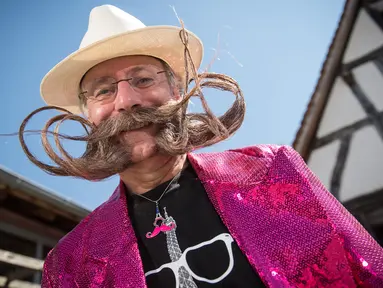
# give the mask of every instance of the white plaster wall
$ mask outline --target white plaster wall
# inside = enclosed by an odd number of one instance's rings
[[[351,35],[348,46],[345,52],[343,59],[343,63],[347,63],[360,57],[382,46],[383,44],[383,33],[374,21],[367,13],[364,9],[361,9],[358,16]]]
[[[334,141],[334,142],[315,150],[311,153],[310,157],[307,163],[309,167],[315,174],[320,180],[327,189],[330,188],[332,172],[336,162],[336,159],[340,144],[340,141]]]
[[[367,96],[377,109],[379,111],[383,111],[383,75],[379,70],[374,63],[370,62],[353,69],[354,76],[357,82],[361,87]]]
[[[335,82],[332,90],[322,118],[319,127],[317,134],[318,137],[322,137],[343,127],[354,123],[359,120],[363,119],[367,116],[350,89],[340,77],[338,77]]]
[[[342,180],[340,192],[340,201],[346,201],[383,187],[383,142],[374,127],[371,125],[356,132],[353,136]],[[323,161],[330,160],[332,159],[323,159]]]

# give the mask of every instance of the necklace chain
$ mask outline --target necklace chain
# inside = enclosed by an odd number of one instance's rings
[[[156,204],[157,206],[159,202],[169,189],[170,185],[177,179],[178,179],[178,176],[180,176],[182,170],[176,174],[172,179],[167,186],[164,191],[157,200],[153,200],[145,196],[138,194],[134,194],[149,201]]]

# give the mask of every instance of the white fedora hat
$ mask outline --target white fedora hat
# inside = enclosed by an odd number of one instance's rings
[[[81,114],[78,96],[80,81],[87,71],[97,64],[116,57],[134,55],[146,55],[156,57],[166,62],[180,78],[185,78],[184,46],[179,35],[181,28],[172,26],[154,26],[146,27],[140,20],[116,7],[111,5],[104,5],[93,8],[90,14],[88,29],[82,40],[79,49],[60,62],[46,74],[41,83],[40,91],[42,97],[47,104],[62,107],[76,114]],[[190,53],[197,70],[201,63],[203,55],[203,45],[200,39],[191,32],[187,30]]]

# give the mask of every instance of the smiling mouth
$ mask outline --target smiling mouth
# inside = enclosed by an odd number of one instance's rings
[[[146,128],[152,125],[150,124],[152,123],[140,123],[134,126],[130,127],[130,129],[126,129],[121,131],[120,134],[126,133],[134,131],[141,130],[141,129]]]

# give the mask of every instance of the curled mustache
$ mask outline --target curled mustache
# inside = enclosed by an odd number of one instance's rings
[[[191,152],[196,149],[212,145],[229,137],[238,130],[243,121],[245,112],[245,105],[242,93],[236,81],[228,76],[214,73],[203,73],[198,75],[195,87],[188,92],[180,102],[171,102],[159,107],[137,107],[128,112],[121,112],[117,116],[108,118],[96,126],[84,118],[59,107],[51,106],[43,107],[34,111],[25,118],[19,129],[19,137],[22,148],[29,159],[36,165],[50,174],[61,176],[71,176],[91,180],[101,180],[124,171],[132,165],[132,154],[129,145],[123,145],[119,140],[120,133],[137,129],[156,123],[159,129],[155,136],[156,150],[161,153],[173,156]],[[37,159],[29,150],[24,139],[26,125],[33,116],[41,111],[55,109],[66,113],[51,118],[40,132],[44,149],[51,160],[56,164],[55,166],[44,163]],[[205,86],[232,92],[236,97],[235,101],[224,115],[217,117],[212,113],[203,96],[202,90]],[[86,131],[86,135],[80,136],[70,136],[59,133],[59,127],[65,120],[73,120],[81,123]],[[87,145],[84,154],[77,158],[71,156],[63,147],[61,143],[62,139],[85,141]],[[205,113],[186,113],[190,97],[198,97],[201,101]],[[55,152],[48,140],[48,135],[52,135],[59,153]],[[54,131],[49,131],[50,126],[56,124]]]
[[[72,176],[89,180],[102,180],[125,170],[133,164],[131,148],[121,144],[116,136],[122,132],[143,127],[150,124],[159,124],[159,130],[155,138],[155,148],[158,152],[173,156],[190,152],[196,149],[209,146],[228,138],[239,129],[244,119],[245,111],[245,105],[241,89],[236,81],[227,75],[206,72],[198,74],[190,53],[188,43],[188,34],[184,27],[182,20],[180,20],[182,27],[179,34],[180,39],[184,47],[185,75],[185,82],[182,86],[186,92],[180,102],[171,102],[159,107],[140,107],[128,113],[121,113],[116,117],[108,119],[96,126],[81,116],[75,115],[63,108],[52,106],[40,108],[29,114],[22,123],[19,130],[19,139],[22,147],[29,160],[46,172],[60,176]],[[30,151],[25,143],[24,137],[26,124],[36,114],[47,109],[55,109],[65,113],[51,118],[40,132],[44,149],[47,154],[56,165],[49,165],[38,160]],[[235,101],[226,113],[218,118],[214,115],[207,104],[202,91],[206,87],[230,92],[235,95]],[[87,142],[86,150],[82,156],[75,158],[68,154],[60,143],[61,139],[66,139]],[[78,121],[84,128],[87,134],[83,136],[67,136],[59,133],[59,126],[66,120]],[[200,99],[204,113],[186,113],[188,104],[191,97],[196,97]],[[55,144],[60,153],[54,151],[47,138],[48,133],[53,135]],[[55,131],[50,133],[49,128],[56,123]],[[193,81],[194,87],[187,91]]]

